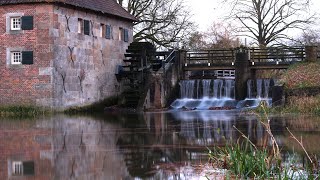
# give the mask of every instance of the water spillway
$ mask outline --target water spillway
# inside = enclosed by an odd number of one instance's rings
[[[271,93],[271,88],[274,83],[273,84],[273,80],[269,79],[261,79],[251,80],[251,79],[247,81],[247,98],[243,100],[238,102],[236,107],[237,109],[242,108],[253,108],[258,107],[261,101],[267,102],[266,103],[267,106],[271,106],[272,102]]]
[[[247,85],[247,99],[240,101],[235,101],[235,81],[232,79],[199,79],[197,80],[184,80],[180,81],[180,98],[176,100],[171,104],[171,108],[175,109],[198,110],[207,110],[234,109],[255,107],[259,105],[262,99],[269,104],[271,104],[270,91],[271,79],[266,79],[248,80]]]
[[[181,108],[206,110],[212,108],[230,107],[231,108],[235,107],[237,103],[234,98],[235,94],[235,83],[233,79],[203,79],[201,80],[184,80],[180,81],[180,99],[175,100],[171,105],[172,108],[177,109]]]

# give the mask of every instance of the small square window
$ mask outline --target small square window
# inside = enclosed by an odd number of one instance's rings
[[[23,175],[23,163],[20,161],[16,161],[12,162],[12,175]]]
[[[21,30],[21,17],[11,17],[10,22],[11,20],[11,30]]]
[[[14,52],[11,52],[11,64],[22,64],[22,53],[18,51]]]
[[[32,161],[13,161],[12,164],[12,175],[15,176],[31,176],[35,174],[34,162]]]

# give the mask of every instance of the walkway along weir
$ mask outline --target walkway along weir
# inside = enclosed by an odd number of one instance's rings
[[[182,61],[184,74],[183,79],[205,79],[228,78],[235,78],[235,100],[244,100],[248,95],[247,83],[249,79],[257,80],[256,70],[267,70],[286,69],[291,65],[295,63],[304,61],[313,62],[319,59],[317,48],[316,46],[307,46],[305,47],[278,47],[256,48],[244,48],[246,47],[231,49],[222,49],[204,50],[185,52],[185,59]],[[230,73],[225,78],[225,75],[219,75],[218,71],[232,71],[235,73]],[[230,74],[234,75],[230,77]]]

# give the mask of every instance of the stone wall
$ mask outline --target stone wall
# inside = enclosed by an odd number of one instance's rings
[[[115,75],[116,65],[121,65],[124,55],[129,43],[119,39],[119,27],[129,29],[129,42],[132,42],[132,23],[123,21],[116,19],[99,16],[98,15],[82,11],[78,11],[71,9],[54,7],[54,13],[57,18],[53,23],[59,26],[50,29],[50,34],[54,41],[53,51],[54,55],[53,67],[54,91],[53,95],[54,99],[54,106],[59,107],[64,107],[88,104],[98,101],[111,96],[119,95],[121,91],[121,86],[116,79]],[[79,34],[78,31],[78,18],[90,20],[93,26],[92,31],[89,35]],[[107,24],[113,27],[112,39],[101,38],[100,29],[100,24]]]
[[[90,104],[96,102],[105,98],[117,95],[121,92],[121,84],[116,80],[115,73],[116,65],[122,64],[123,57],[128,45],[132,40],[132,22],[113,17],[102,16],[91,11],[79,10],[75,8],[54,5],[46,3],[42,4],[11,5],[1,6],[0,13],[0,39],[0,76],[0,104],[5,105],[15,105],[19,104],[44,106],[53,107],[57,109],[64,109],[71,106],[78,106]],[[24,30],[17,33],[10,32],[10,16],[27,16],[34,16],[34,26],[33,30]],[[34,59],[32,65],[14,65],[10,64],[10,50],[22,50],[33,51]],[[91,30],[89,36],[78,32],[78,18],[90,21]],[[112,39],[107,39],[101,36],[101,24],[110,25],[113,27]],[[127,43],[121,40],[119,36],[120,28],[124,28],[129,30],[129,39]]]

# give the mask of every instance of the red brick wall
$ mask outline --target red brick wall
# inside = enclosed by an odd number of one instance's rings
[[[0,97],[0,105],[9,104],[21,104],[36,105],[36,99],[49,98],[52,96],[52,88],[41,88],[43,84],[51,83],[51,76],[47,75],[39,75],[39,68],[50,67],[50,63],[53,55],[49,45],[53,43],[53,41],[49,36],[49,28],[53,23],[53,5],[47,4],[28,4],[24,5],[10,5],[0,6]],[[22,13],[26,16],[33,16],[34,20],[34,26],[33,30],[26,30],[18,34],[11,34],[6,31],[6,13]],[[26,50],[31,50],[34,54],[34,65],[10,65],[7,61],[7,48],[15,48],[20,47]]]
[[[10,122],[1,122],[0,133],[0,143],[1,141],[0,150],[0,179],[9,179],[10,175],[8,173],[8,165],[13,165],[7,162],[18,161],[33,161],[35,174],[34,176],[23,176],[23,180],[37,180],[50,179],[54,176],[51,160],[40,156],[40,153],[44,151],[50,152],[52,150],[51,137],[51,129],[39,129],[35,127],[34,121],[16,121]],[[16,177],[11,179],[22,179],[18,177]]]

